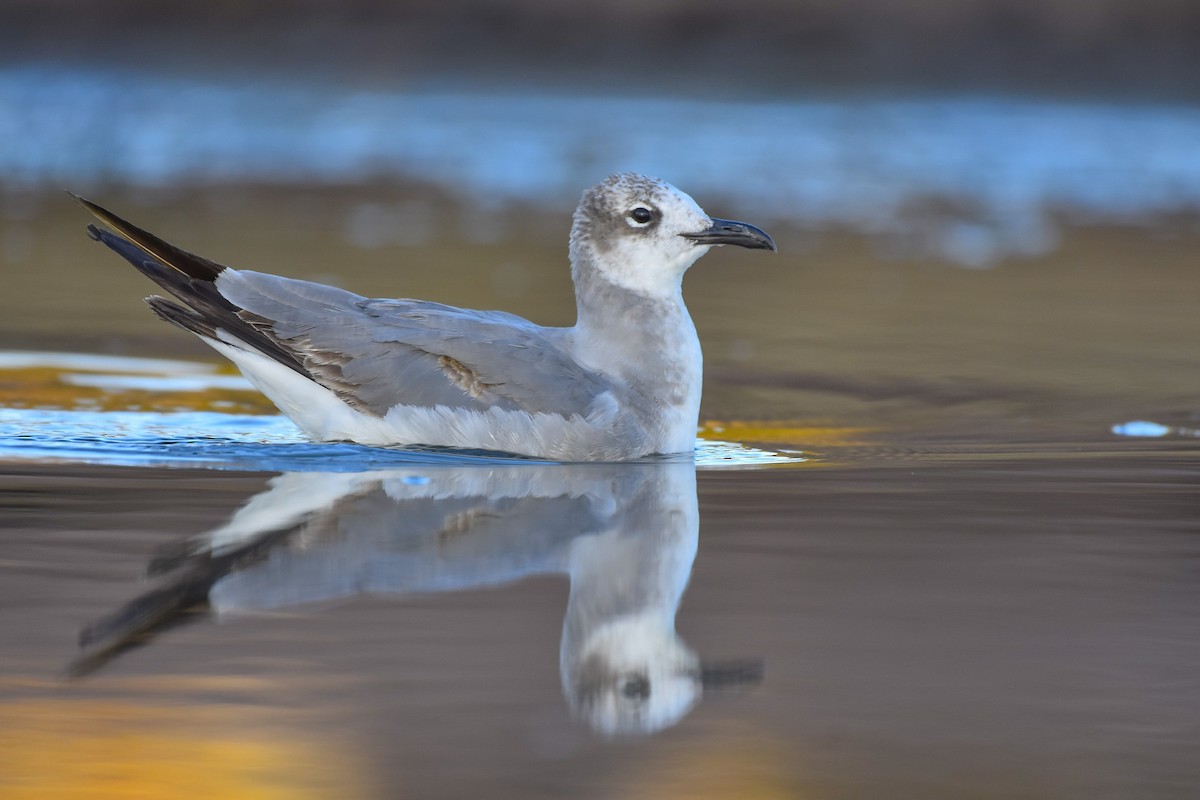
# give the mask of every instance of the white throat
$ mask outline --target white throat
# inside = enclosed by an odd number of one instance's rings
[[[601,256],[594,258],[592,263],[600,276],[617,286],[650,298],[667,300],[681,297],[683,276],[692,264],[708,251],[708,246],[690,246],[686,249],[658,247],[646,242],[623,242]]]

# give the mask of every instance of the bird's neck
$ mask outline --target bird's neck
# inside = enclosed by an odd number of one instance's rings
[[[666,401],[673,405],[692,404],[698,406],[702,372],[702,355],[696,331],[678,286],[672,291],[649,295],[614,284],[595,274],[576,278],[578,318],[574,331],[578,355],[592,367],[630,382],[647,381],[644,392],[656,394],[653,386],[663,387],[669,395]]]
[[[622,403],[641,420],[654,451],[664,453],[691,452],[694,447],[702,390],[702,354],[696,331],[679,290],[667,295],[650,296],[606,282],[594,275],[590,279],[576,276],[578,322],[570,333],[575,357],[587,367],[607,375],[626,390]]]
[[[697,552],[699,521],[694,463],[676,462],[636,468],[646,477],[635,492],[627,492],[620,496],[618,509],[604,533],[578,537],[571,542],[567,562],[571,586],[561,645],[564,663],[581,653],[596,634],[622,620],[641,630],[673,634],[677,609],[687,584]]]

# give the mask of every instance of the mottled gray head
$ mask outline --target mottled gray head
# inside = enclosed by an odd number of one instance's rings
[[[688,195],[662,180],[630,173],[611,176],[585,192],[575,214],[571,235],[571,258],[577,281],[581,270],[594,270],[611,282],[640,293],[655,296],[677,293],[685,271],[713,245],[730,244],[751,248],[776,250],[774,243],[764,231],[745,223],[710,218]]]
[[[703,692],[698,657],[672,630],[644,617],[633,616],[609,623],[589,637],[564,665],[564,689],[573,713],[596,731],[610,736],[654,732],[675,724],[695,705]]]
[[[572,712],[596,731],[610,736],[652,733],[674,725],[688,713],[706,692],[752,688],[763,680],[763,660],[747,659],[722,663],[703,663],[675,632],[643,617],[634,616],[612,622],[602,627],[583,643],[579,652],[568,653],[563,663],[564,690]]]

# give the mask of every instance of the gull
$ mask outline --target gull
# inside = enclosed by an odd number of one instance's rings
[[[715,661],[703,658],[676,631],[676,618],[698,553],[700,520],[694,462],[664,459],[636,463],[580,464],[509,463],[482,468],[474,464],[411,467],[354,473],[295,472],[278,475],[222,525],[161,548],[145,570],[155,583],[132,600],[93,621],[80,632],[81,655],[68,669],[79,677],[99,669],[133,645],[144,645],[177,625],[205,618],[195,611],[205,606],[214,619],[336,602],[365,595],[394,598],[492,588],[539,576],[567,576],[569,584],[559,649],[559,670],[563,693],[573,716],[606,736],[653,733],[676,724],[710,692],[752,687],[763,679],[762,658]],[[465,649],[454,645],[444,652],[451,664]]]
[[[572,221],[569,251],[578,318],[574,327],[544,327],[507,312],[470,310],[414,299],[372,299],[331,286],[226,266],[186,252],[83,198],[75,198],[106,226],[88,225],[89,235],[121,255],[173,297],[151,296],[145,300],[161,318],[193,333],[227,358],[311,439],[381,446],[432,446],[504,452],[557,461],[621,461],[657,454],[693,453],[702,387],[702,354],[696,331],[682,297],[683,274],[699,257],[718,244],[776,251],[771,236],[751,224],[708,217],[691,197],[662,180],[626,173],[614,175],[584,193]]]

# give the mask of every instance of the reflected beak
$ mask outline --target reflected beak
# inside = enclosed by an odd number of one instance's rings
[[[712,218],[710,228],[694,233],[679,234],[701,245],[719,245],[730,244],[752,249],[765,249],[778,251],[774,241],[766,232],[752,225],[743,222]]]
[[[700,682],[704,690],[740,688],[756,686],[763,681],[765,670],[765,665],[763,659],[747,659],[738,661],[700,664],[699,673]]]

